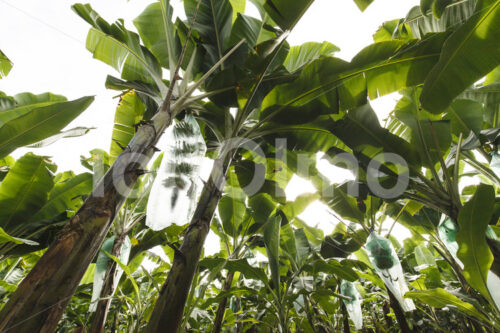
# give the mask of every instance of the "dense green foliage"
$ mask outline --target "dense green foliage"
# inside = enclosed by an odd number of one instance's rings
[[[45,270],[38,262],[51,244],[58,244],[75,224],[85,233],[87,224],[78,225],[79,209],[90,195],[100,191],[97,181],[140,139],[138,127],[155,125],[157,115],[167,111],[176,123],[168,130],[169,146],[147,166],[141,165],[131,193],[116,209],[112,228],[103,230],[106,240],[89,266],[79,267],[85,273],[57,325],[58,333],[87,328],[89,332],[159,332],[165,291],[178,286],[168,278],[194,267],[184,298],[165,299],[184,312],[168,331],[190,332],[348,332],[361,329],[366,332],[500,332],[500,156],[497,149],[500,138],[500,0],[423,0],[402,19],[383,23],[369,44],[348,62],[333,55],[339,49],[329,42],[290,46],[285,39],[314,0],[250,0],[261,14],[258,18],[244,15],[246,0],[183,0],[187,21],[174,17],[169,0],[159,0],[148,5],[133,22],[136,31],[127,30],[122,19],[110,24],[88,5],[75,4],[72,10],[90,25],[86,46],[95,58],[113,67],[121,77],[107,76],[106,88],[121,91],[109,152],[96,149],[80,160],[88,173],[61,172],[48,158],[30,152],[16,160],[8,155],[20,147],[42,147],[62,138],[87,134],[89,128],[62,129],[93,102],[91,96],[69,101],[61,95],[23,93],[10,97],[0,91],[0,308],[0,330],[9,329],[9,298],[27,293],[20,283],[32,269]],[[335,229],[330,235],[300,217],[310,204],[319,201],[328,206]],[[315,167],[318,157],[353,172],[355,180],[333,183]],[[399,101],[382,124],[369,101],[396,91]],[[284,191],[294,175],[310,180],[316,190],[290,200]],[[220,241],[220,251],[212,255],[199,254],[190,244],[194,238],[204,241],[209,229]],[[215,161],[210,180],[199,182],[199,153]],[[156,194],[154,209],[147,204],[155,184],[169,189],[165,199]],[[0,51],[0,79],[8,74],[13,63]],[[392,233],[396,223],[410,231],[412,237],[402,240]],[[148,214],[155,215],[155,231],[146,225]],[[362,11],[373,1],[354,0]],[[34,313],[16,313],[17,318],[30,318]],[[177,205],[187,212],[171,216]],[[254,176],[261,182],[252,188]]]

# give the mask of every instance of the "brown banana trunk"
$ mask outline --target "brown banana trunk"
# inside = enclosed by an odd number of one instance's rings
[[[383,309],[384,317],[385,322],[387,327],[389,328],[393,326],[393,322],[389,315],[390,313],[390,308],[388,303],[386,302],[384,302],[382,309]]]
[[[117,267],[117,263],[111,259],[108,264],[103,287],[101,291],[95,314],[93,320],[89,333],[100,333],[104,332],[104,328],[111,303],[113,291],[113,286],[117,277],[116,275]],[[111,254],[116,257],[120,257],[121,249],[125,240],[126,235],[124,234],[118,237],[114,243]]]
[[[175,250],[174,260],[166,281],[161,290],[159,296],[145,332],[151,333],[155,332],[170,333],[176,333],[181,321],[186,301],[204,244],[205,239],[210,229],[210,224],[221,196],[227,170],[232,160],[232,154],[227,153],[215,161],[210,177],[203,189],[194,214],[185,234],[181,248]]]
[[[136,181],[140,173],[139,167],[146,165],[152,155],[154,146],[164,130],[172,122],[169,112],[162,111],[156,114],[151,123],[141,126],[132,141],[97,185],[93,192],[78,211],[70,220],[55,240],[11,296],[9,300],[0,313],[0,331],[14,329],[19,332],[35,332],[50,333],[54,332],[65,308],[73,295],[89,265],[101,246],[117,212],[130,192],[130,188]],[[115,179],[123,181],[129,186],[118,191],[114,183]]]
[[[212,331],[212,333],[220,333],[220,332],[222,328],[223,320],[228,298],[224,297],[219,303],[218,308],[215,319],[214,324]],[[223,291],[226,291],[230,289],[233,280],[234,274],[233,272],[229,272],[226,278],[224,285]]]
[[[404,312],[397,300],[390,290],[387,287],[387,291],[389,295],[391,308],[392,308],[395,314],[395,316],[402,333],[412,333],[412,332],[406,320],[406,317]]]
[[[350,333],[350,328],[349,319],[347,311],[345,304],[341,300],[341,308],[343,316],[343,332],[346,333]]]

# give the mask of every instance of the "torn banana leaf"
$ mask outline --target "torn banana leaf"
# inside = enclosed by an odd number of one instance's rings
[[[384,282],[387,287],[394,295],[404,311],[406,312],[416,310],[413,300],[404,298],[405,293],[409,291],[407,283],[405,279],[400,261],[390,241],[387,239],[378,235],[372,231],[367,239],[366,248],[371,263],[380,277]]]
[[[184,119],[166,130],[166,146],[163,150],[164,156],[151,189],[147,207],[146,225],[154,231],[163,229],[174,223],[178,225],[182,225],[188,222],[193,214],[200,188],[199,171],[207,149],[198,124],[192,115],[187,115]]]
[[[363,326],[363,320],[361,307],[362,299],[360,294],[356,287],[355,283],[343,280],[341,284],[341,293],[342,295],[350,298],[351,300],[342,299],[346,307],[349,317],[353,322],[355,326],[356,330],[361,330]]]

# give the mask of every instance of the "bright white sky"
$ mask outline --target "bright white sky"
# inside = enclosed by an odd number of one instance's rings
[[[92,59],[92,55],[84,48],[89,25],[72,12],[70,7],[75,1],[65,0],[42,1],[38,0],[0,0],[0,49],[13,61],[14,66],[8,77],[0,80],[0,90],[11,96],[21,92],[43,93],[48,91],[74,99],[87,95],[95,95],[96,99],[88,110],[67,127],[84,126],[97,128],[84,137],[60,140],[51,146],[33,151],[37,154],[52,156],[61,171],[66,170],[85,171],[80,165],[80,155],[88,155],[88,151],[94,148],[109,149],[114,113],[118,100],[113,98],[118,92],[105,90],[104,83],[107,74],[118,76],[115,70],[99,61]],[[309,41],[329,41],[342,49],[337,55],[348,61],[360,50],[372,42],[372,35],[383,22],[405,16],[412,7],[418,4],[419,0],[377,0],[362,14],[352,0],[316,0],[288,39],[291,45],[296,45]],[[132,21],[153,0],[90,0],[91,6],[109,22],[124,17],[128,29],[135,30]],[[318,224],[327,234],[332,231],[335,223],[320,203],[314,203],[300,216],[313,225]],[[292,201],[298,194],[315,190],[308,182],[295,177],[287,189],[287,198]],[[396,97],[390,95],[372,102],[381,120],[392,110]],[[345,176],[332,169],[327,169],[326,163],[320,163],[320,167],[333,179],[343,180]],[[29,149],[19,149],[13,155],[18,158]],[[180,0],[171,0],[175,8],[183,8]],[[247,14],[252,15],[257,11],[251,4],[247,9]]]

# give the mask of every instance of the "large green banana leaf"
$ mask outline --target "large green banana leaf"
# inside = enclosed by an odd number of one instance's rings
[[[223,196],[220,201],[218,206],[218,210],[221,222],[224,229],[225,233],[235,238],[237,234],[239,226],[244,222],[246,210],[245,202],[237,198],[234,198],[230,196]]]
[[[253,49],[256,45],[272,39],[276,37],[275,33],[267,29],[264,22],[252,17],[242,14],[238,14],[236,19],[232,27],[231,32],[229,37],[224,44],[226,49],[234,46],[241,40],[245,39],[247,44],[249,48]]]
[[[269,262],[269,266],[271,271],[271,275],[272,279],[278,298],[280,298],[280,282],[279,259],[280,233],[281,218],[278,214],[269,219],[265,226],[263,231],[264,241]]]
[[[463,207],[460,211],[458,217],[459,231],[456,236],[456,240],[459,246],[457,255],[464,265],[463,274],[471,286],[490,299],[490,296],[487,285],[487,276],[493,261],[493,256],[486,241],[486,230],[489,224],[493,211],[495,199],[494,187],[482,184],[478,186],[474,195]]]
[[[278,86],[271,91],[263,101],[261,118],[279,122],[290,122],[290,118],[295,122],[311,121],[322,114],[329,114],[363,105],[366,103],[366,94],[371,99],[411,86],[421,84],[425,79],[427,74],[438,60],[442,43],[448,34],[444,33],[436,35],[431,39],[423,41],[389,41],[372,44],[364,49],[349,63],[339,59],[330,57],[323,57],[305,66],[298,78],[292,82]]]
[[[2,51],[0,49],[0,79],[8,75],[12,67],[12,63]]]
[[[8,119],[0,129],[0,158],[4,157],[19,147],[35,143],[53,135],[57,134],[69,123],[86,109],[93,101],[95,97],[84,97],[73,101],[65,102],[50,102],[41,106],[38,104],[0,111],[0,118],[5,115],[4,119]]]
[[[272,123],[265,124],[255,135],[255,139],[262,137],[271,144],[274,144],[276,139],[281,138],[286,138],[287,142],[287,149],[294,151],[299,151],[316,152],[321,151],[325,152],[332,147],[341,147],[350,150],[343,142],[330,131],[333,121],[330,116],[319,116],[316,120],[302,124],[290,125],[279,125]]]
[[[298,268],[302,267],[305,264],[311,250],[311,248],[308,240],[303,229],[294,229],[291,224],[286,224],[281,228],[280,233],[280,246],[283,251],[287,254],[289,259],[292,261],[294,266]]]
[[[18,253],[27,253],[47,246],[54,234],[52,227],[60,224],[76,211],[82,203],[82,197],[88,194],[92,189],[92,175],[88,173],[75,175],[71,172],[66,172],[54,176],[57,167],[46,158],[28,153],[16,161],[9,171],[0,185],[0,227],[11,236],[33,240],[42,243],[39,247],[21,246],[14,248],[9,244],[0,248],[0,252],[3,256],[10,251],[14,250]]]
[[[406,293],[405,297],[417,300],[433,307],[438,308],[449,307],[457,310],[461,312],[470,317],[477,318],[481,320],[488,321],[488,319],[471,304],[463,301],[457,297],[453,294],[441,288],[428,290],[418,291],[414,291]]]
[[[1,226],[10,234],[14,236],[11,232],[16,224],[21,223],[29,218],[33,211],[40,209],[47,200],[48,193],[54,185],[53,178],[51,173],[56,171],[56,166],[43,157],[37,156],[30,153],[17,160],[15,164],[11,169],[0,185],[0,216]]]
[[[377,117],[372,108],[368,104],[347,112],[349,113],[336,122],[332,116],[322,116],[312,122],[303,124],[286,126],[269,123],[263,126],[257,133],[256,137],[264,136],[271,144],[276,137],[287,138],[287,149],[292,150],[301,150],[314,152],[321,151],[325,152],[334,146],[351,153],[351,149],[358,152],[365,151],[367,156],[372,157],[382,151],[397,154],[405,158],[410,164],[419,165],[420,161],[417,151],[408,142],[393,134],[379,124]]]
[[[390,153],[394,153],[405,158],[408,163],[414,165],[418,165],[420,161],[415,148],[402,139],[392,134],[386,129],[381,126],[375,113],[368,103],[366,105],[353,110],[350,110],[344,118],[338,121],[332,126],[331,131],[334,134],[353,150],[359,152],[363,151],[367,156],[372,157],[379,152],[380,148],[385,152]],[[372,146],[374,149],[367,148]]]
[[[500,63],[500,0],[479,0],[476,7],[475,13],[446,40],[439,61],[429,74],[425,81],[421,97],[422,105],[428,110],[434,112],[440,112],[450,105],[454,98],[475,82],[496,68]]]
[[[135,134],[136,129],[143,117],[145,109],[145,106],[141,100],[135,92],[129,92],[121,97],[120,102],[116,110],[112,135],[112,141],[110,147],[110,163],[112,163],[122,152],[123,147],[127,146]]]
[[[212,67],[224,54],[224,41],[230,36],[232,23],[233,11],[231,4],[228,0],[202,0],[200,4],[196,18],[193,27],[199,34],[202,40],[203,46],[207,53],[208,59],[205,60],[205,66]],[[184,6],[186,14],[189,20],[194,16],[195,10],[197,6],[198,0],[184,0]]]
[[[75,175],[72,171],[67,171],[54,178],[54,187],[48,192],[47,201],[30,217],[28,221],[33,222],[51,218],[63,212],[67,211],[69,215],[73,215],[81,204],[81,197],[88,194],[92,191],[92,175],[89,173],[84,173]]]
[[[461,132],[464,138],[468,136],[471,131],[478,136],[483,127],[483,118],[485,114],[484,107],[477,101],[457,99],[450,106],[446,111],[444,119],[449,119],[451,123],[451,132],[458,138]]]
[[[167,90],[166,84],[162,80],[162,75],[161,66],[151,52],[140,44],[139,36],[135,33],[126,29],[122,20],[118,20],[115,24],[109,24],[96,12],[92,8],[89,4],[76,4],[71,7],[77,14],[92,26],[88,34],[86,44],[87,49],[93,54],[94,58],[98,59],[111,66],[121,73],[121,77],[125,80],[132,81],[140,81],[155,84],[164,96]]]
[[[433,115],[420,108],[419,98],[421,89],[417,88],[411,88],[402,92],[403,96],[395,106],[394,115],[398,119],[404,124],[411,129],[411,134],[410,143],[418,152],[422,161],[429,167],[431,167],[438,163],[442,153],[447,151],[451,143],[451,131],[450,122],[442,120],[440,116]],[[458,118],[457,111],[450,110],[453,123],[458,123],[465,118]],[[439,147],[437,147],[434,138],[436,136]],[[463,135],[468,135],[468,132]]]
[[[36,95],[31,93],[21,93],[11,97],[0,92],[0,128],[9,121],[31,112],[36,112],[37,109],[42,107],[68,101],[64,96],[46,93]],[[91,128],[77,127],[72,129],[52,135],[37,142],[30,144],[29,147],[34,148],[40,148],[51,144],[62,138],[86,135]]]
[[[158,60],[163,67],[173,70],[177,64],[177,52],[175,41],[175,28],[172,22],[173,9],[169,0],[162,0],[151,4],[134,20],[134,24],[138,30],[139,34],[145,45]]]

